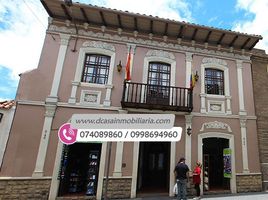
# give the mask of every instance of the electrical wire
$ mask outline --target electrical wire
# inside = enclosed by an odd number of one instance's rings
[[[26,2],[25,0],[22,1],[24,2],[26,6],[34,16],[41,25],[45,28],[46,28],[46,27],[40,19],[35,13],[32,9]],[[56,40],[53,35],[49,33],[50,35],[53,39],[54,40]],[[48,27],[49,29],[50,24]]]

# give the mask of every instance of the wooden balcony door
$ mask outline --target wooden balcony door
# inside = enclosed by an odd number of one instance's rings
[[[150,104],[167,105],[169,105],[170,93],[170,64],[154,62],[150,62],[149,64],[147,84],[148,84],[147,94],[147,98],[146,102]]]

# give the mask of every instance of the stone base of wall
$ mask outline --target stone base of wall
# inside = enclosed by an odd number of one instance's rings
[[[88,196],[82,195],[84,196],[77,196],[63,197],[56,197],[56,200],[96,200],[96,196]]]
[[[248,192],[257,192],[262,191],[262,178],[261,174],[254,175],[250,174],[244,174],[242,175],[236,175],[237,192],[239,193]]]
[[[0,199],[5,199],[5,200],[9,199],[16,200],[30,200],[30,199],[34,200],[38,199],[39,200],[47,200],[49,195],[49,191],[50,187],[51,179],[13,179],[11,180],[0,180]]]
[[[130,198],[131,194],[131,187],[132,179],[130,178],[109,178],[108,182],[107,195],[108,198],[120,199],[123,198]],[[105,184],[105,179],[104,177],[103,184],[103,191],[102,195],[104,195],[105,188],[106,182]]]
[[[262,178],[263,184],[262,182],[263,190],[263,191],[267,191],[268,189],[268,164],[261,164]]]

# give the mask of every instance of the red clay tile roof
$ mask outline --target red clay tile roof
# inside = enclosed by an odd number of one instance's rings
[[[8,100],[0,102],[0,109],[10,109],[15,105],[15,101],[13,100]]]

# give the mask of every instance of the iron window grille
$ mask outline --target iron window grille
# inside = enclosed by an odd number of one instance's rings
[[[169,64],[156,62],[151,62],[149,63],[148,78],[149,91],[148,98],[153,97],[167,100],[167,103],[169,100],[169,96],[170,90],[169,85],[170,87],[170,68],[171,68]]]
[[[224,95],[224,72],[221,70],[208,68],[206,69],[205,70],[205,90],[207,94],[222,95]]]
[[[82,77],[81,81],[83,82],[101,84],[107,84],[108,80],[110,64],[110,57],[105,55],[93,54],[86,54],[84,64],[83,70]]]

